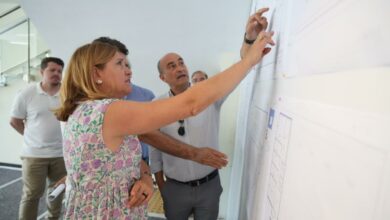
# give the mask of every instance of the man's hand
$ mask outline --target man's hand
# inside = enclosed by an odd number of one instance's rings
[[[201,164],[210,166],[219,169],[227,165],[227,156],[220,152],[210,148],[198,148],[175,139],[159,131],[154,131],[145,134],[139,135],[140,140],[155,147],[156,148],[166,153],[179,157],[197,162]]]
[[[10,124],[16,131],[22,135],[24,135],[24,127],[25,129],[24,119],[22,119],[11,117],[10,122]]]
[[[194,156],[193,160],[201,164],[206,165],[213,167],[217,169],[221,169],[221,168],[226,166],[228,162],[227,157],[225,154],[213,149],[206,147],[202,147],[204,148],[197,148],[195,152],[195,156]]]
[[[154,174],[156,181],[158,187],[160,191],[161,192],[164,186],[165,182],[164,178],[164,174],[163,171],[159,171]]]
[[[55,183],[54,188],[55,188],[60,185],[63,184],[67,185],[65,184],[66,178],[68,176],[65,176],[63,177]]]
[[[256,13],[249,17],[246,27],[246,34],[245,36],[247,40],[255,40],[261,31],[265,31],[268,25],[268,23],[267,18],[263,16],[263,13],[267,12],[269,9],[270,8],[260,8]]]

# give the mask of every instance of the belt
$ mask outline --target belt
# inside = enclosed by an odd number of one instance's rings
[[[196,187],[200,185],[209,181],[210,181],[217,176],[218,176],[218,170],[215,170],[211,172],[211,173],[204,177],[199,179],[185,182],[180,181],[167,177],[166,177],[167,179],[177,183],[188,185],[192,187]]]

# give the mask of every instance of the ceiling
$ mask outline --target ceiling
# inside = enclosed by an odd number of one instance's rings
[[[81,1],[75,0],[62,1],[42,0],[21,0],[21,5],[50,48],[53,55],[58,56],[67,61],[76,48],[101,36],[109,36],[124,42],[130,50],[129,58],[133,68],[133,81],[141,85],[148,85],[147,87],[158,93],[167,89],[159,79],[156,67],[157,62],[165,53],[174,51],[182,55],[187,64],[190,73],[196,70],[203,70],[212,75],[239,59],[239,53],[246,21],[249,14],[251,1],[247,0],[168,0],[162,1],[140,0],[117,0],[113,1],[97,0],[85,0]]]

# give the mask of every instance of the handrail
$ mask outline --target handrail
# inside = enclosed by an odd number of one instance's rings
[[[1,35],[11,30],[24,23],[28,21],[28,19],[24,19],[26,20],[23,20],[8,28],[0,32],[0,36]]]
[[[9,14],[10,14],[15,11],[21,8],[21,6],[17,6],[13,8],[1,15],[0,14],[0,19],[8,15]]]

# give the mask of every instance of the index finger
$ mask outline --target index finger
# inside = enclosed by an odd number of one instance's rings
[[[142,201],[143,195],[142,197],[141,188],[140,184],[134,184],[130,191],[130,195],[128,203],[128,207],[131,207],[139,205]]]
[[[227,159],[227,155],[217,150],[213,149],[210,149],[213,151],[211,153],[215,155],[216,157],[225,159],[226,160]]]
[[[261,15],[260,16],[264,13],[270,10],[269,9],[268,7],[266,8],[262,8],[258,10],[257,10],[255,14],[257,15]]]
[[[65,185],[66,176],[63,177],[54,184],[54,187],[56,187],[62,184],[63,182]]]
[[[227,165],[228,162],[227,157],[220,157],[220,155],[215,155],[215,151],[210,159],[212,160],[209,162],[213,164],[213,166],[217,166],[217,168],[221,168]]]
[[[131,197],[132,196],[136,196],[137,194],[141,194],[141,188],[140,184],[134,184],[130,192]]]

